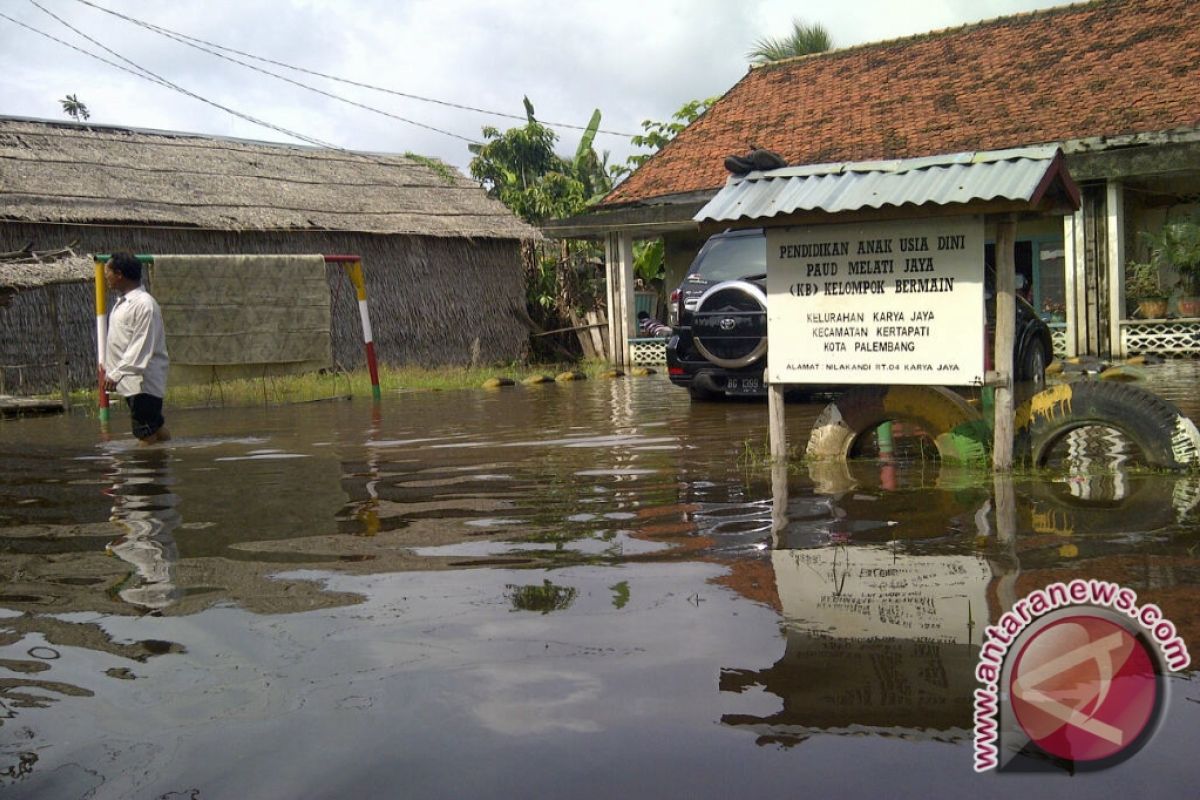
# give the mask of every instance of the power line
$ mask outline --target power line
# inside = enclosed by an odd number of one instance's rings
[[[218,57],[246,67],[250,69],[273,77],[332,99],[403,122],[473,144],[475,140],[360,103],[353,101],[277,74],[231,58],[186,41],[179,37],[164,33],[164,35],[186,45],[209,53]],[[89,41],[102,47],[100,43],[83,33],[49,11],[34,0],[29,0],[30,3]],[[130,64],[134,63],[114,53],[118,58]],[[144,68],[133,65],[144,72]]]
[[[316,89],[270,72],[206,49],[210,48],[329,80],[357,87],[418,101],[432,103],[457,109],[523,121],[528,118],[517,115],[483,109],[447,101],[417,95],[340,77],[288,64],[217,44],[147,22],[99,5],[89,0],[75,0],[77,2],[211,54],[265,74],[326,94]],[[543,122],[547,126],[587,131],[587,126],[556,122]],[[601,129],[597,129],[597,133],[619,136],[629,138],[637,134]],[[336,95],[327,95],[339,99]]]
[[[270,129],[315,146],[345,152],[351,152],[340,147],[273,124],[227,107],[203,97],[168,81],[124,58],[137,69],[134,70],[65,41],[0,12],[0,17],[41,36],[92,58],[140,78],[181,93],[257,125]],[[98,42],[80,33],[87,40],[104,49]]]

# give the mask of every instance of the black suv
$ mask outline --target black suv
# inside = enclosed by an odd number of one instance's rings
[[[688,389],[693,400],[707,400],[725,396],[765,395],[763,376],[767,346],[766,291],[766,247],[763,229],[730,230],[710,237],[694,259],[681,285],[671,294],[670,321],[674,331],[667,344],[668,373],[672,382]],[[1024,299],[1016,298],[1016,346],[1014,352],[1014,369],[1017,381],[1043,382],[1045,369],[1052,359],[1051,331]],[[988,304],[988,330],[993,330],[994,307],[989,277],[984,286]]]

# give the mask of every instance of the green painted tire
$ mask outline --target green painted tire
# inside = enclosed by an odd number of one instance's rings
[[[869,386],[850,390],[825,407],[814,424],[805,453],[809,459],[847,459],[860,436],[889,421],[904,421],[918,424],[933,440],[942,461],[969,462],[983,461],[987,458],[989,434],[981,415],[959,395],[945,388],[933,386]]]

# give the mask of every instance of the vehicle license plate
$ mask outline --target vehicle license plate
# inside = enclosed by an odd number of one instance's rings
[[[758,394],[762,393],[763,389],[761,378],[755,377],[731,377],[727,379],[726,390],[726,394]]]

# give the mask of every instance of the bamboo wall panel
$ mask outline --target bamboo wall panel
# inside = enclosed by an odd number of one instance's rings
[[[528,336],[516,313],[525,306],[518,240],[448,238],[307,231],[285,232],[235,231],[0,223],[0,250],[17,250],[33,240],[35,249],[52,249],[74,241],[76,251],[105,253],[121,250],[154,254],[273,254],[296,253],[357,254],[363,258],[372,324],[379,359],[382,364],[431,366],[514,361],[526,356]],[[44,382],[28,379],[24,393],[51,391],[57,386],[52,341],[44,335],[49,327],[49,308],[39,289],[17,294],[9,308],[0,308],[0,364],[47,363]],[[62,310],[73,386],[90,386],[94,380],[95,345],[94,310],[91,284],[64,286]],[[334,367],[352,369],[366,366],[354,290],[338,265],[326,265],[331,295]]]

